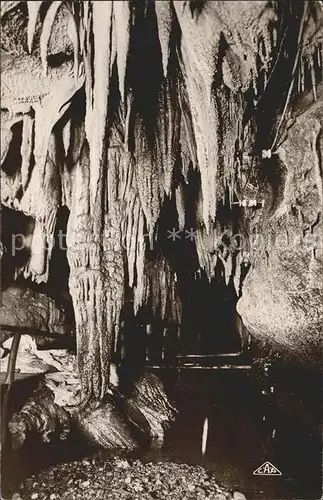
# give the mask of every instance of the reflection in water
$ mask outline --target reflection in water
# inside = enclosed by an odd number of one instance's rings
[[[175,425],[168,431],[162,450],[157,446],[146,452],[140,451],[134,455],[145,461],[181,461],[192,464],[201,464],[214,473],[219,483],[226,488],[244,492],[248,500],[257,499],[267,500],[272,499],[302,499],[307,500],[321,498],[321,465],[320,410],[321,379],[318,375],[308,380],[302,375],[303,387],[291,373],[289,378],[280,374],[279,382],[268,375],[259,380],[239,371],[181,373],[180,380],[171,379],[165,382],[180,411],[180,415]],[[47,445],[36,448],[34,441],[17,453],[13,453],[5,465],[3,480],[15,492],[21,480],[58,462],[76,460],[94,451],[81,445],[78,437],[57,447]],[[256,476],[252,473],[267,460],[282,472],[282,476]]]
[[[278,390],[270,379],[266,389],[266,378],[258,383],[250,376],[234,373],[219,373],[215,374],[202,374],[198,382],[194,373],[195,383],[181,379],[181,384],[172,390],[180,408],[180,416],[176,424],[169,432],[162,451],[157,454],[146,453],[145,460],[178,460],[196,464],[201,463],[208,469],[212,470],[222,484],[232,490],[244,491],[248,499],[318,499],[321,494],[321,442],[319,430],[320,422],[320,388],[319,377],[316,386],[311,387],[315,408],[300,402],[299,395]],[[252,473],[267,460],[282,471],[282,476],[256,476]],[[201,454],[201,438],[206,417],[208,421],[208,434],[205,454]]]

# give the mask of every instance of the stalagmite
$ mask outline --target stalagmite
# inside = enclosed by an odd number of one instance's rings
[[[84,147],[75,172],[73,198],[67,230],[67,255],[70,267],[69,286],[73,302],[76,326],[77,354],[83,397],[100,397],[103,390],[101,374],[100,337],[105,330],[102,326],[102,315],[106,315],[105,304],[101,302],[103,295],[100,268],[100,259],[99,234],[93,234],[93,219],[89,214],[90,210],[88,156],[88,148]],[[101,315],[98,307],[102,307]]]
[[[119,341],[119,333],[120,315],[124,300],[125,281],[123,243],[125,239],[127,254],[133,252],[133,243],[127,236],[123,239],[122,228],[128,231],[130,226],[131,236],[136,240],[136,220],[130,220],[130,210],[133,206],[124,204],[130,200],[126,195],[130,193],[132,188],[132,163],[130,155],[122,147],[115,145],[107,149],[107,161],[103,168],[101,214],[102,222],[98,222],[90,212],[91,201],[88,189],[90,182],[90,175],[86,168],[89,160],[85,147],[75,178],[73,201],[68,229],[68,257],[71,271],[70,278],[70,287],[73,299],[76,321],[79,364],[83,395],[90,397],[103,398],[108,388],[111,359]],[[125,214],[127,219],[124,227],[123,220]],[[128,242],[132,248],[127,248]],[[135,260],[135,255],[130,256]]]
[[[167,74],[168,62],[170,51],[170,41],[172,25],[172,9],[171,0],[160,2],[155,2],[155,9],[157,21],[158,35],[160,43],[162,55],[162,61],[164,75],[166,79]]]

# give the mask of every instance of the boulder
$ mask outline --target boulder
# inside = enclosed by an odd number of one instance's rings
[[[279,350],[306,362],[321,364],[322,354],[321,348],[323,311],[322,305],[322,172],[323,138],[322,132],[323,114],[323,85],[318,86],[317,101],[313,102],[313,96],[308,96],[295,106],[288,133],[278,151],[278,160],[283,170],[283,186],[278,196],[278,204],[265,215],[261,221],[255,223],[252,232],[259,237],[251,242],[251,256],[252,266],[243,285],[242,296],[237,305],[237,309],[246,327],[253,336],[264,340]]]
[[[45,338],[47,333],[55,333],[63,335],[68,335],[71,331],[71,327],[65,310],[57,305],[53,299],[47,295],[37,292],[30,288],[23,288],[17,285],[12,285],[2,292],[1,296],[2,300],[0,311],[0,323],[4,332],[6,331],[6,325],[9,327],[17,327],[24,328],[30,333],[33,329],[36,333],[43,332]]]
[[[103,401],[92,400],[81,405],[81,391],[75,355],[64,349],[38,350],[33,337],[23,335],[18,354],[16,371],[21,370],[28,373],[43,374],[38,387],[20,410],[14,414],[9,424],[9,429],[13,439],[14,446],[18,448],[22,446],[28,433],[35,432],[46,442],[53,438],[65,438],[72,428],[76,429],[91,443],[107,449],[122,450],[132,450],[139,447],[141,443],[149,441],[155,449],[163,444],[164,432],[175,419],[176,409],[168,399],[161,381],[152,373],[144,373],[134,382],[132,391],[125,397],[119,390],[118,368],[112,364],[110,368],[110,388]],[[9,351],[11,338],[2,346]]]

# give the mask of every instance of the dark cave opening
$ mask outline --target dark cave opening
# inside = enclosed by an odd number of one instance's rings
[[[152,250],[147,249],[147,258],[153,260],[159,255],[164,255],[178,276],[179,292],[183,310],[181,325],[171,320],[163,320],[153,313],[150,303],[140,309],[137,315],[133,315],[131,293],[128,295],[122,316],[122,334],[115,360],[129,366],[136,365],[138,370],[142,370],[145,364],[155,364],[163,366],[175,366],[178,355],[194,354],[199,355],[214,355],[241,351],[241,336],[237,327],[236,303],[238,298],[232,282],[229,286],[225,283],[222,261],[218,259],[215,268],[214,278],[210,280],[199,266],[193,239],[184,237],[194,230],[194,206],[193,199],[198,191],[191,188],[199,183],[189,183],[185,189],[192,191],[188,196],[187,221],[180,238],[169,238],[171,228],[179,231],[177,213],[173,199],[166,198],[162,209],[157,239]],[[66,235],[69,210],[64,206],[58,212],[54,236],[55,240],[50,263],[48,282],[36,284],[30,278],[26,279],[21,275],[16,279],[15,286],[22,289],[28,288],[38,293],[44,294],[54,299],[58,306],[62,306],[68,315],[71,330],[75,330],[73,308],[68,286],[69,267],[66,255]],[[4,289],[12,284],[14,269],[25,266],[29,256],[29,238],[33,225],[33,219],[15,210],[3,206],[2,213],[2,243],[4,248],[3,285]],[[233,215],[222,207],[221,220],[225,221]],[[19,251],[13,248],[13,243],[18,244],[17,234],[25,240],[19,244]],[[218,319],[214,328],[214,317]]]
[[[14,38],[22,37],[25,54],[11,52],[12,43],[5,45],[12,68],[5,67],[6,82],[17,79],[18,97],[13,85],[4,110],[6,148],[2,168],[6,194],[2,211],[2,273],[3,295],[13,290],[10,314],[6,342],[16,327],[22,333],[24,347],[11,392],[12,441],[3,453],[7,477],[3,483],[11,495],[20,485],[29,498],[43,498],[38,492],[44,485],[44,499],[64,497],[59,488],[79,488],[83,497],[101,475],[108,488],[116,470],[125,470],[126,478],[119,490],[137,485],[128,477],[134,463],[164,463],[197,465],[215,473],[229,492],[216,490],[221,498],[245,500],[242,490],[251,498],[314,498],[321,484],[320,399],[321,380],[314,361],[319,358],[318,303],[319,248],[315,246],[321,216],[317,206],[319,184],[322,180],[321,119],[322,38],[316,28],[322,13],[318,2],[273,2],[183,2],[182,9],[179,2],[106,2],[106,30],[100,38],[103,17],[94,19],[104,2],[68,2],[61,8],[58,30],[49,42],[48,5],[52,13],[59,3],[40,2],[32,54],[27,54],[27,40],[36,2],[16,8],[24,16],[23,33],[13,32]],[[53,235],[55,243],[45,272],[30,272],[31,242],[39,222],[42,234]],[[290,243],[296,233],[313,236],[312,247],[306,254],[301,244],[284,250],[270,245],[284,230]],[[253,471],[267,459],[283,472],[279,478],[254,477]],[[62,334],[61,345],[46,338],[34,344],[38,319],[42,336],[47,327]],[[209,498],[209,484],[175,498]],[[18,210],[35,215],[35,205],[21,202],[26,192],[37,206],[39,193],[40,216],[37,222]],[[21,107],[22,86],[29,79],[32,104]],[[73,90],[84,79],[77,91],[66,97],[59,84],[62,75]],[[32,368],[41,366],[42,374],[29,376],[23,364],[25,355]],[[109,217],[117,228],[115,242],[108,241]],[[101,161],[94,154],[101,135],[105,137]],[[110,466],[109,459],[118,454],[121,435],[121,464]],[[48,151],[44,111],[52,126]],[[6,362],[15,343],[4,347],[2,356]],[[57,97],[58,110],[52,109],[46,96]],[[71,420],[70,435],[65,439],[66,412]],[[50,77],[38,76],[45,60]],[[139,498],[145,486],[141,492],[125,492],[125,498]],[[134,436],[139,449],[128,455]],[[20,439],[23,443],[20,451],[9,448]],[[259,250],[253,243],[259,237],[265,246]],[[41,140],[46,166],[39,158]],[[155,489],[149,498],[161,498]],[[34,326],[24,329],[23,321]],[[108,449],[98,454],[98,446]],[[67,226],[70,246],[67,252]],[[109,472],[102,471],[108,461]]]

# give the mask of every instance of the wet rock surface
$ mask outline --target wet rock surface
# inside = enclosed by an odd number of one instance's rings
[[[321,339],[323,311],[322,306],[322,218],[321,214],[322,200],[322,178],[321,174],[323,145],[322,139],[323,107],[323,88],[321,84],[318,88],[317,101],[313,103],[311,96],[299,101],[295,109],[288,135],[278,150],[279,161],[282,172],[282,187],[277,194],[278,201],[275,206],[267,208],[267,216],[260,220],[254,219],[251,232],[255,237],[251,244],[251,259],[253,264],[244,282],[242,296],[237,305],[237,309],[245,325],[251,334],[258,338],[264,339],[289,356],[320,365],[322,360]],[[268,168],[276,167],[273,162]]]
[[[134,383],[131,391],[126,397],[118,388],[119,381],[116,366],[111,364],[110,389],[103,401],[92,401],[83,407],[80,391],[80,381],[78,375],[76,358],[74,354],[65,349],[39,350],[33,338],[25,334],[21,340],[16,367],[16,372],[40,374],[41,378],[37,388],[25,401],[18,403],[9,424],[9,428],[15,449],[21,448],[28,434],[37,433],[45,443],[60,435],[63,440],[70,431],[70,418],[74,421],[77,428],[91,443],[107,449],[130,450],[137,448],[142,440],[151,442],[155,448],[160,448],[164,439],[164,433],[175,420],[177,411],[168,398],[163,384],[155,374],[143,372]],[[3,343],[2,355],[9,353],[12,338]],[[9,355],[4,358],[4,370]]]
[[[35,291],[29,288],[22,288],[13,285],[2,291],[1,297],[0,322],[5,332],[5,326],[25,328],[28,331],[35,330],[36,332],[40,331],[44,332],[44,338],[48,332],[62,335],[71,333],[71,326],[68,322],[67,316],[63,308],[56,305],[55,301],[47,295]]]
[[[202,467],[170,462],[143,463],[139,460],[134,461],[120,458],[114,458],[108,461],[101,454],[96,457],[66,464],[62,464],[29,479],[22,485],[19,493],[12,497],[17,500],[37,499],[41,500],[50,499],[96,499],[158,499],[163,500],[194,499],[230,500],[234,498],[245,499],[244,495],[237,492],[231,493],[225,490],[218,485],[215,477]]]
[[[312,377],[286,369],[284,362],[278,383],[271,370],[265,380],[251,380],[249,375],[244,377],[239,374],[218,373],[216,377],[200,373],[198,385],[195,373],[193,383],[190,374],[181,374],[181,386],[176,386],[174,395],[165,384],[166,392],[173,396],[180,415],[165,436],[165,442],[161,450],[156,451],[144,446],[135,452],[127,453],[90,448],[77,436],[72,434],[56,445],[40,443],[32,437],[18,450],[13,450],[3,462],[3,499],[10,499],[16,492],[24,500],[36,495],[40,498],[82,498],[128,498],[148,498],[154,498],[153,492],[158,473],[167,472],[158,478],[164,487],[155,498],[203,498],[200,488],[204,490],[206,496],[219,500],[232,499],[228,494],[242,492],[247,499],[300,499],[307,500],[320,498],[322,487],[321,479],[320,378],[317,374]],[[282,476],[276,477],[254,476],[252,472],[267,460],[282,472]],[[209,420],[209,429],[205,457],[201,456],[201,438],[206,414]],[[134,484],[137,480],[146,488],[140,492],[128,488],[129,484]],[[124,469],[115,466],[119,461],[125,465]],[[215,488],[216,483],[224,489],[222,493]],[[80,484],[88,481],[89,485],[83,488]]]

